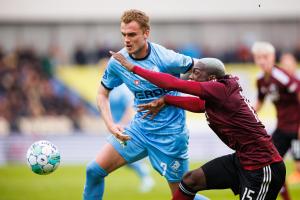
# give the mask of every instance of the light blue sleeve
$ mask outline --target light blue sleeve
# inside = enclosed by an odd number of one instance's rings
[[[101,83],[106,89],[110,90],[122,84],[123,83],[122,79],[121,79],[116,71],[116,70],[119,66],[118,62],[115,59],[111,58],[110,59],[107,65],[107,68],[106,68],[102,77]]]
[[[161,49],[161,51],[164,51],[159,54],[163,56],[163,61],[166,71],[172,74],[178,74],[185,73],[189,70],[190,70],[194,63],[193,59],[191,57],[183,55],[183,54],[176,53],[175,51],[167,49]]]

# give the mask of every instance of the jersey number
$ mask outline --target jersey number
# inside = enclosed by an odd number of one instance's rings
[[[251,190],[246,187],[245,188],[245,192],[244,190],[243,196],[241,200],[252,200],[252,195],[255,194],[255,191]]]
[[[241,91],[240,90],[240,95],[241,95],[244,101],[252,113],[257,122],[260,122],[260,120],[259,120],[257,115],[250,103],[248,99],[247,100]]]
[[[167,169],[167,164],[163,162],[161,162],[160,165],[162,167],[163,171],[162,172],[162,176],[165,176]]]

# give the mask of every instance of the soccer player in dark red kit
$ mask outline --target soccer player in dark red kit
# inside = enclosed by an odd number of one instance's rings
[[[150,103],[141,106],[141,110],[145,109],[149,110],[148,114],[155,114],[161,109],[162,113],[164,104],[180,107],[195,112],[203,112],[205,111],[208,123],[211,128],[226,145],[235,151],[235,153],[219,157],[210,161],[199,168],[185,174],[172,200],[192,200],[197,192],[202,190],[231,188],[234,193],[240,195],[240,199],[275,200],[285,180],[286,169],[281,157],[272,142],[263,125],[259,120],[255,112],[249,103],[242,94],[242,89],[238,82],[238,78],[225,74],[225,69],[224,65],[220,60],[213,58],[203,58],[197,61],[192,69],[192,73],[190,77],[190,81],[182,80],[167,74],[143,69],[128,62],[121,54],[117,53],[111,52],[114,58],[130,71],[146,79],[159,87],[169,90],[175,90],[196,96],[197,97],[176,97],[167,95]]]
[[[290,76],[294,76],[300,83],[300,77],[298,73],[297,75],[297,61],[294,55],[290,53],[285,53],[280,56],[280,60],[279,67],[285,70]],[[294,172],[291,173],[287,179],[287,183],[290,184],[299,184],[300,182],[300,161],[296,159],[295,160],[295,168]],[[295,158],[299,158],[300,154],[300,144],[299,140],[300,136],[298,135],[298,139],[293,140],[291,146],[293,147],[291,147],[294,159]],[[299,129],[298,134],[300,133],[300,126]],[[300,110],[297,112],[300,113]],[[298,148],[298,152],[297,150]]]
[[[299,127],[300,123],[300,86],[298,80],[292,75],[283,69],[275,66],[275,49],[273,45],[267,42],[257,42],[253,45],[252,50],[255,64],[259,66],[262,72],[257,81],[258,99],[255,108],[256,112],[260,110],[267,96],[269,96],[275,106],[277,114],[277,125],[276,129],[272,135],[273,141],[281,156],[284,157],[288,150],[292,147],[293,156],[296,161],[296,166],[300,171],[300,154],[299,141],[300,131]],[[286,185],[284,187],[280,193],[284,200],[288,200],[290,199]],[[292,145],[292,140],[294,144]]]

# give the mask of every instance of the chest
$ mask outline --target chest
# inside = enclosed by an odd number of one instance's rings
[[[271,101],[277,101],[281,99],[285,96],[289,96],[290,94],[287,90],[287,88],[280,84],[275,81],[271,81],[273,80],[269,81],[261,81],[259,88],[261,94],[262,94],[269,97]]]

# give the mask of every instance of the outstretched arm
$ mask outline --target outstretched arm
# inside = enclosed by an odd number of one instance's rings
[[[148,111],[142,118],[144,118],[148,115],[152,117],[149,119],[153,119],[165,105],[166,104],[171,105],[193,112],[200,113],[205,111],[205,101],[199,98],[186,96],[185,97],[181,96],[175,96],[167,95],[146,104],[142,104],[138,105],[139,111],[149,110]]]
[[[163,88],[169,90],[176,90],[181,92],[198,96],[200,96],[201,90],[201,83],[199,82],[182,80],[171,75],[166,73],[156,72],[144,69],[138,66],[135,66],[126,59],[123,55],[119,53],[115,53],[110,51],[113,57],[117,60],[125,67],[130,71],[134,72],[135,73],[156,85],[161,88]]]
[[[183,96],[176,96],[166,95],[164,98],[165,103],[171,105],[182,108],[182,109],[197,113],[201,113],[205,111],[205,101],[197,97]]]

